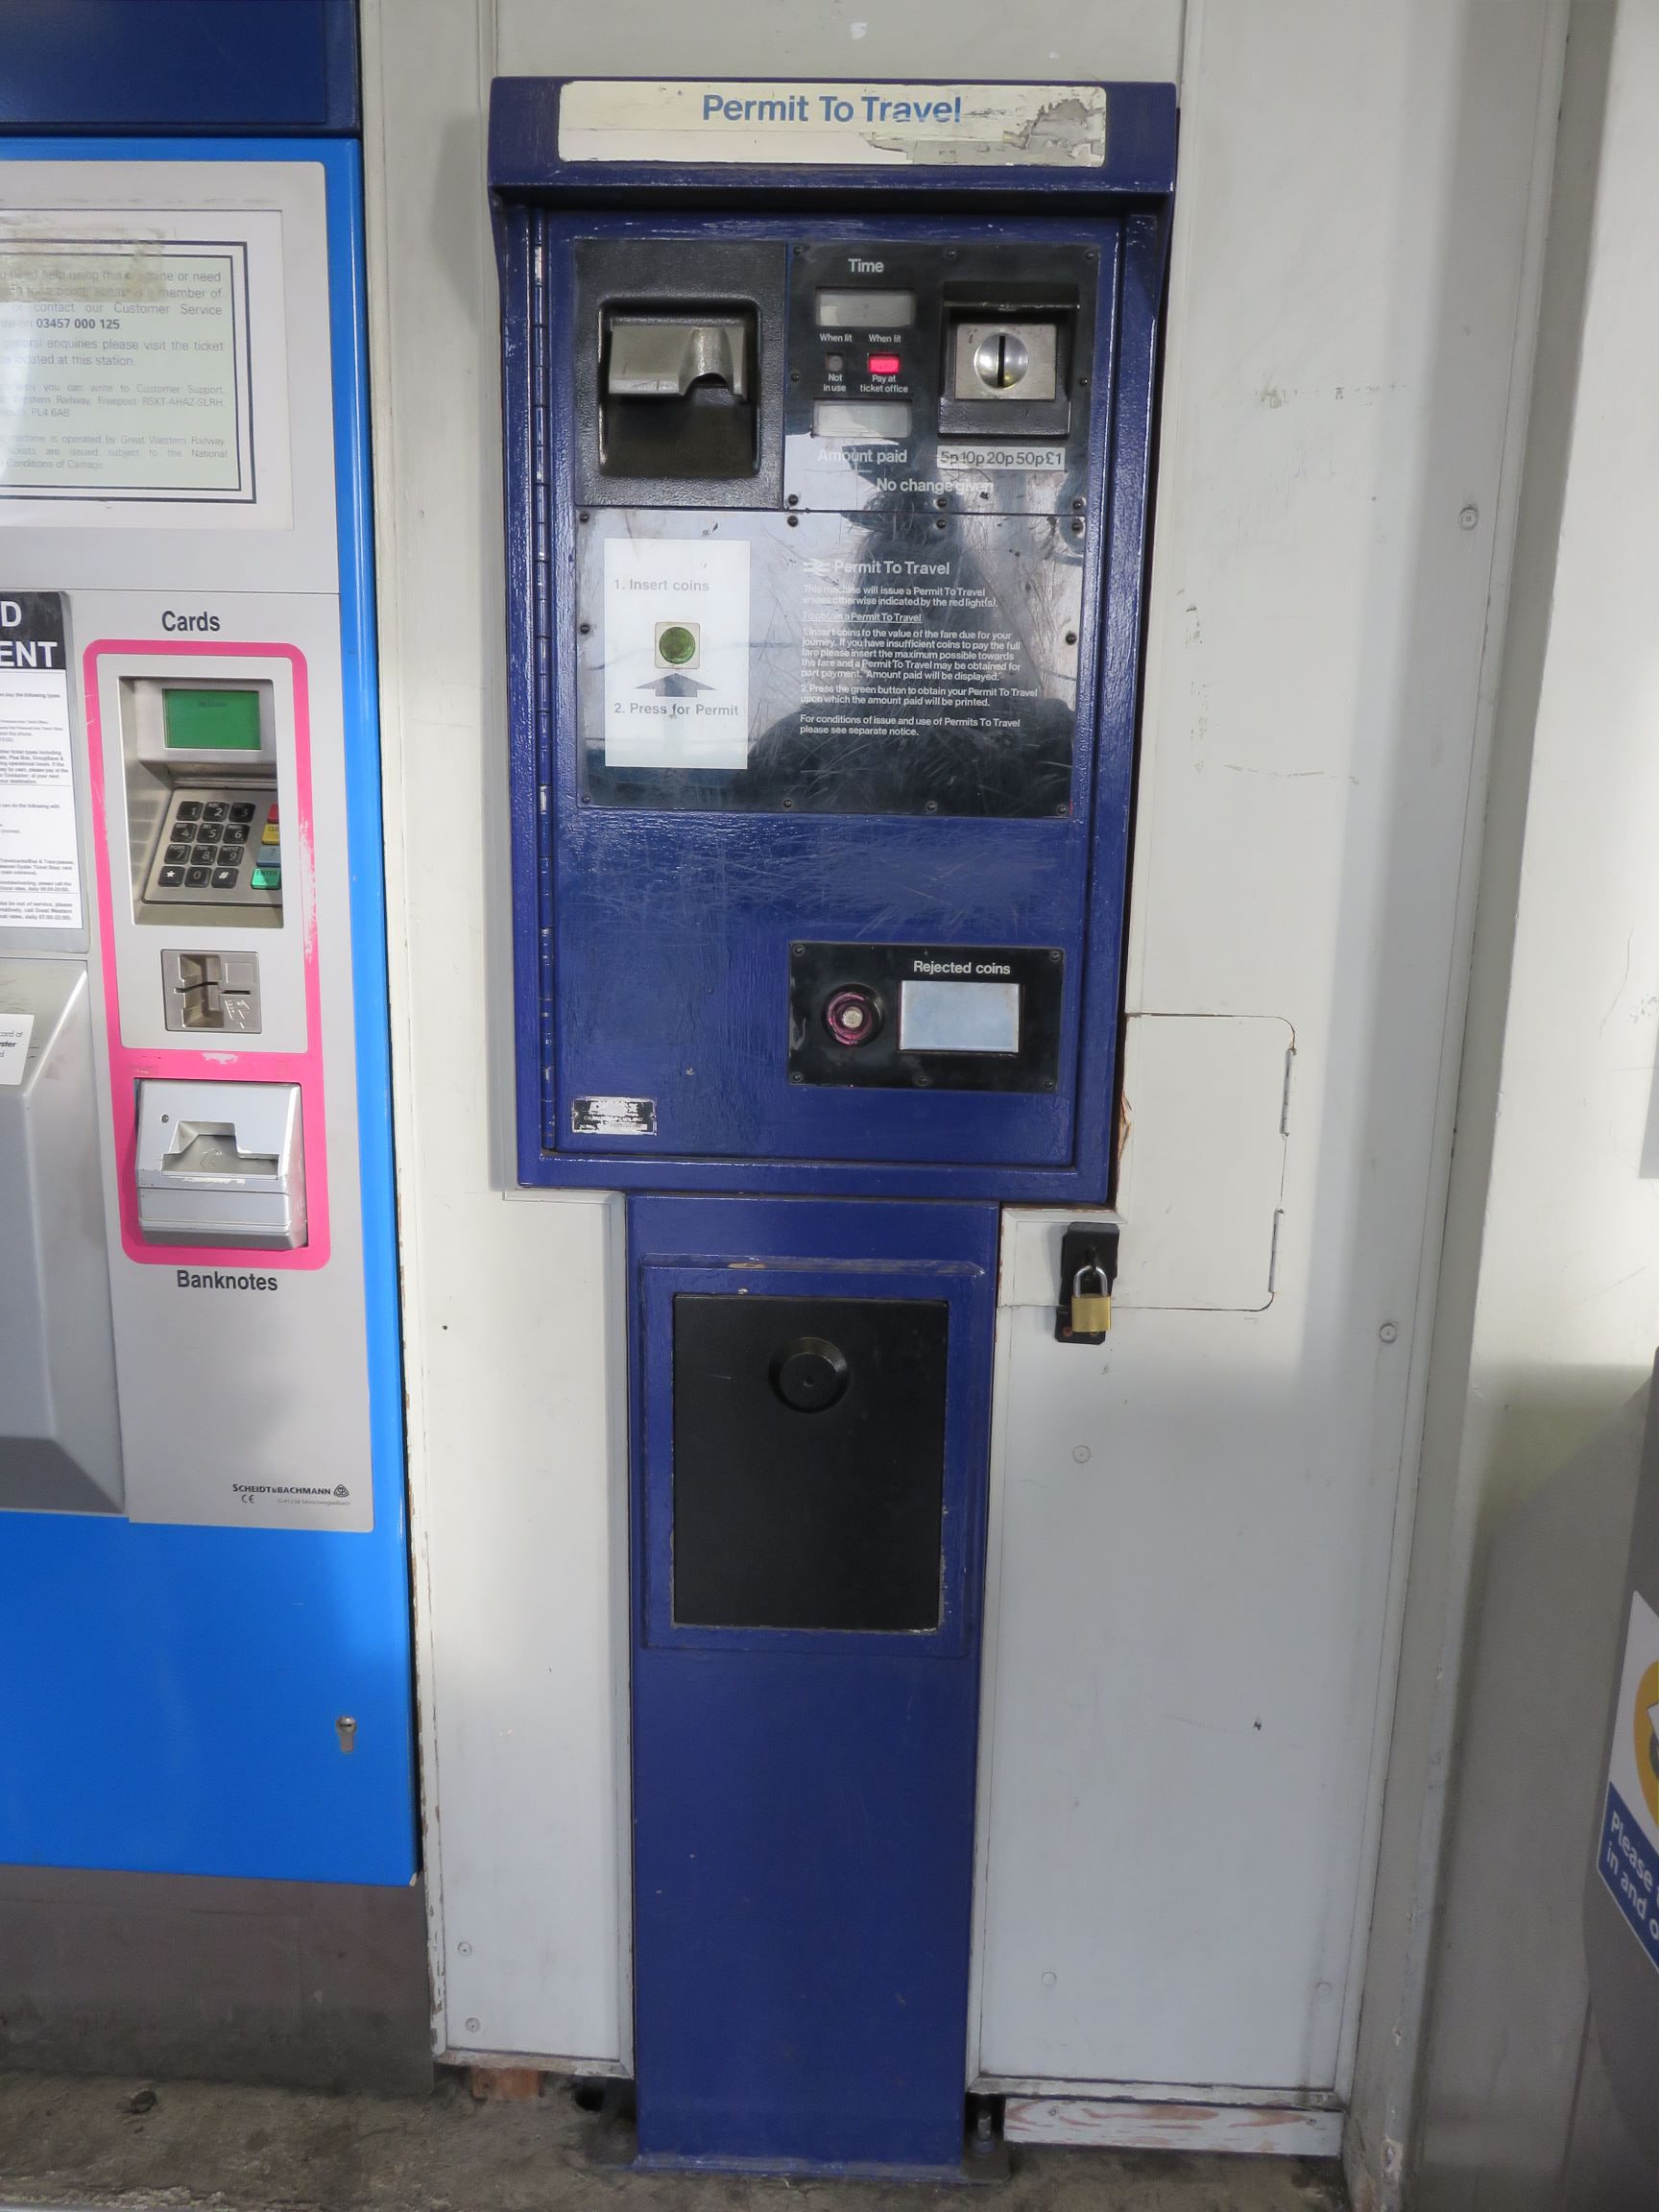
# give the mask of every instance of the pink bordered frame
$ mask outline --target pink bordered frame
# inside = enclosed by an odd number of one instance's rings
[[[99,901],[99,928],[123,1250],[136,1263],[255,1265],[262,1271],[317,1269],[327,1263],[330,1245],[316,902],[308,682],[304,656],[295,647],[284,643],[102,638],[87,644],[82,661]],[[297,910],[302,950],[305,1048],[299,1052],[245,1050],[216,1044],[211,1051],[169,1046],[129,1046],[122,1038],[114,920],[114,896],[108,832],[100,663],[118,660],[125,674],[139,661],[199,659],[284,661],[291,670],[295,737],[294,788],[297,836],[290,844],[287,802],[283,805],[283,851],[298,853]],[[307,1243],[294,1250],[148,1243],[138,1231],[135,1169],[137,1084],[153,1078],[294,1083],[300,1084],[307,1202]],[[284,857],[285,901],[290,862]]]

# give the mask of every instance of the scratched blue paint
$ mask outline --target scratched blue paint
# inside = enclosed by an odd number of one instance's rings
[[[1047,1200],[1105,1198],[1109,1180],[1157,329],[1173,158],[1173,102],[1168,86],[1111,86],[1110,159],[1104,172],[685,171],[557,161],[553,86],[507,79],[493,97],[491,156],[502,279],[518,1158],[524,1184]],[[1083,547],[1085,622],[1071,811],[1057,821],[663,814],[579,804],[574,654],[571,383],[559,349],[570,341],[570,236],[685,236],[689,250],[713,219],[722,238],[876,240],[895,235],[900,207],[906,238],[1075,241],[1099,247],[1103,280],[1092,386],[1094,421]],[[933,944],[1040,943],[1066,951],[1068,1004],[1060,1080],[1054,1094],[847,1091],[790,1086],[786,1065],[787,947],[792,936]],[[572,1134],[570,1097],[594,1087],[565,1072],[580,1037],[559,982],[602,942],[607,967],[630,974],[641,1032],[677,1033],[687,999],[708,997],[703,1025],[714,1046],[688,1075],[647,1048],[606,1088],[649,1098],[685,1080],[698,1086],[698,1126],[719,1125],[722,1142],[692,1157],[677,1145],[668,1097],[657,1137]],[[662,885],[682,917],[718,911],[727,925],[719,957],[698,965],[699,931],[663,924]],[[986,220],[990,197],[1012,211]]]
[[[639,1197],[629,1205],[634,1399],[634,1683],[636,2048],[640,2163],[809,2169],[836,2165],[948,2171],[960,2161],[967,2022],[985,1490],[998,1235],[996,1207]],[[855,1635],[676,1626],[669,1604],[672,1467],[671,1329],[676,1293],[943,1299],[950,1306],[941,1624],[932,1633]]]

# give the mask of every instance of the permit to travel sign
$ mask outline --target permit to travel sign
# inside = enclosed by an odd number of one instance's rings
[[[1654,1966],[1659,1969],[1659,1617],[1639,1593],[1633,1593],[1597,1863],[1599,1875]]]
[[[559,118],[559,158],[626,163],[706,164],[1103,167],[1106,158],[1108,104],[1105,86],[1090,84],[997,84],[957,83],[576,80],[562,86]]]

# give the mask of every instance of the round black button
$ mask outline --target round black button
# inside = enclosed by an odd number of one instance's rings
[[[843,986],[832,993],[824,1009],[823,1021],[831,1038],[842,1046],[854,1048],[871,1042],[882,1027],[882,1009],[873,992],[857,986]]]
[[[772,1359],[770,1374],[773,1386],[783,1403],[797,1410],[813,1411],[830,1407],[844,1394],[849,1379],[849,1364],[839,1348],[827,1340],[810,1336],[794,1339],[781,1347]]]

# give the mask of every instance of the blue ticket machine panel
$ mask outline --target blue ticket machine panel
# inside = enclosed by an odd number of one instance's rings
[[[634,1434],[636,2043],[641,2157],[661,2161],[949,2169],[961,2155],[985,1477],[998,1200],[1103,1200],[1108,1187],[1155,358],[1174,152],[1174,97],[1162,86],[736,86],[503,81],[493,90],[490,168],[503,288],[520,1179],[629,1190]]]
[[[362,212],[350,6],[218,5],[211,12],[171,0],[107,0],[94,9],[5,10],[7,106],[0,152],[0,1863],[407,1887],[417,1868],[412,1690],[390,1113],[370,503]]]

